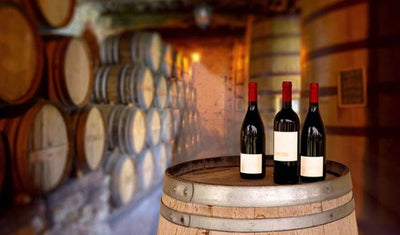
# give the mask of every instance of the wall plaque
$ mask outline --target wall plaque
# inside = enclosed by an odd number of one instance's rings
[[[367,103],[366,86],[366,81],[365,70],[362,68],[355,68],[357,69],[343,70],[339,72],[338,81],[338,105],[340,108],[357,107],[365,107]]]

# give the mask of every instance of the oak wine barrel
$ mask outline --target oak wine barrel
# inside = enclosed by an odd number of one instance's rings
[[[173,62],[173,50],[171,45],[167,43],[163,43],[162,46],[161,66],[161,71],[163,75],[166,79],[168,79],[172,76]]]
[[[39,100],[29,109],[22,115],[14,118],[1,120],[1,125],[8,140],[13,180],[13,184],[17,193],[26,193],[30,195],[37,195],[44,194],[51,191],[61,184],[67,177],[71,166],[73,150],[72,133],[70,124],[63,113],[58,107],[47,101]]]
[[[104,167],[106,173],[110,174],[111,178],[110,184],[111,198],[112,205],[115,207],[120,207],[129,204],[133,199],[135,194],[138,190],[137,173],[135,162],[128,155],[115,152],[108,152],[105,160]]]
[[[239,173],[239,156],[202,159],[183,163],[168,168],[165,173],[158,231],[160,235],[173,233],[182,234],[207,234],[217,232],[240,234],[313,234],[358,234],[358,230],[355,215],[355,209],[350,172],[347,167],[339,163],[330,161],[327,162],[327,179],[321,182],[286,186],[274,185],[272,178],[272,160],[267,161],[266,178],[260,181],[252,181],[241,179]]]
[[[99,110],[96,106],[88,106],[84,108],[76,111],[72,115],[72,119],[73,127],[75,131],[75,154],[76,158],[75,163],[77,169],[84,172],[91,171],[98,169],[102,164],[105,152],[107,148],[107,134],[105,124],[102,115]]]
[[[399,230],[399,224],[395,222],[400,220],[400,206],[397,202],[400,189],[397,185],[400,175],[400,171],[396,170],[400,163],[399,157],[400,127],[398,121],[400,114],[394,107],[400,96],[399,89],[398,56],[400,52],[400,42],[397,37],[400,33],[400,28],[392,22],[399,22],[400,16],[398,12],[400,2],[388,0],[378,1],[354,1],[344,2],[336,0],[318,2],[306,0],[302,3],[302,53],[302,90],[302,114],[305,115],[308,107],[308,82],[319,82],[319,109],[325,125],[327,135],[326,152],[330,159],[344,163],[351,168],[354,178],[354,192],[356,200],[358,221],[363,224],[374,224],[374,229],[382,229],[393,226]]]
[[[156,171],[155,161],[153,152],[149,149],[144,149],[142,153],[138,158],[137,160],[138,168],[138,179],[140,182],[140,188],[143,192],[147,190],[153,185],[155,177]]]
[[[159,75],[155,75],[155,91],[154,102],[154,106],[159,109],[163,109],[167,106],[168,100],[168,88],[167,81],[163,75],[161,74],[157,74]]]
[[[167,143],[169,143],[173,136],[173,121],[172,110],[170,109],[164,109],[161,114],[161,138],[162,142]]]
[[[177,100],[177,108],[182,109],[185,107],[186,100],[185,91],[185,85],[183,81],[179,81],[178,79],[177,84],[177,88],[178,90],[177,95],[178,93]]]
[[[181,52],[175,51],[173,53],[173,69],[172,73],[173,77],[177,79],[181,79],[182,77],[182,54],[180,53]]]
[[[118,57],[118,52],[116,52],[115,53],[114,48],[118,48],[115,46],[114,45],[118,43],[118,37],[114,36],[109,36],[102,41],[100,45],[100,55],[101,61],[103,65],[108,65],[119,64],[119,63],[115,57]],[[121,64],[125,64],[130,62],[121,62]]]
[[[0,133],[0,192],[1,194],[3,183],[5,178],[6,164],[7,151],[6,147],[6,143],[4,137],[2,133]]]
[[[106,64],[135,64],[139,63],[145,65],[153,72],[159,71],[160,66],[161,62],[162,44],[160,35],[156,32],[126,32],[116,35],[112,35],[106,38],[103,42],[102,48],[103,54],[103,59]]]
[[[59,0],[55,1],[41,0],[22,0],[25,8],[29,10],[30,14],[32,14],[39,23],[43,25],[48,26],[55,28],[59,28],[67,25],[71,20],[74,14],[75,10],[75,0]]]
[[[0,21],[3,23],[0,31],[0,54],[2,58],[0,62],[0,103],[20,104],[30,100],[36,93],[41,83],[43,67],[43,44],[36,28],[27,17],[23,10],[18,6],[12,3],[6,3],[2,2],[0,5]]]
[[[72,37],[59,37],[49,39],[46,43],[47,56],[48,84],[48,94],[50,99],[56,102],[67,106],[78,107],[82,107],[88,103],[93,89],[94,80],[93,69],[90,50],[88,44],[85,39]]]
[[[191,67],[190,61],[188,57],[187,56],[183,56],[182,59],[182,79],[185,83],[186,84],[192,84],[192,80]]]
[[[186,107],[186,108],[191,109],[195,109],[197,105],[197,92],[196,88],[192,85],[190,84],[186,84],[184,87],[185,96],[186,102],[185,101]]]
[[[159,144],[161,140],[161,116],[160,112],[156,109],[152,108],[148,110],[146,118],[147,131],[147,135],[146,142],[148,146],[155,146]]]
[[[266,147],[267,154],[272,154],[273,148],[273,122],[275,114],[280,110],[281,106],[282,81],[292,81],[292,93],[293,99],[292,104],[294,112],[298,112],[298,107],[300,92],[300,47],[301,43],[300,38],[300,17],[297,15],[282,15],[258,21],[253,22],[250,55],[250,81],[258,83],[259,110],[266,130]]]
[[[151,105],[153,101],[155,92],[154,83],[154,78],[150,70],[143,66],[139,65],[115,65],[111,66],[106,66],[97,70],[95,80],[94,91],[93,96],[95,101],[99,103],[124,104],[132,104],[136,107],[140,107],[142,109],[148,109]]]
[[[170,79],[168,83],[168,107],[171,108],[177,108],[178,106],[178,88],[177,83],[175,79]]]
[[[145,113],[141,109],[128,107],[127,106],[119,105],[114,106],[108,105],[100,105],[98,107],[102,114],[105,121],[106,121],[108,141],[108,149],[112,150],[117,148],[120,152],[128,154],[139,154],[143,149],[145,145],[146,141],[146,120]]]
[[[155,164],[157,169],[156,172],[156,177],[155,175],[156,180],[159,180],[163,178],[164,176],[164,171],[170,166],[172,159],[172,154],[164,143],[160,143],[159,145],[153,148],[153,152],[155,160]]]
[[[96,68],[100,66],[101,66],[100,49],[100,48],[97,37],[93,28],[91,27],[87,27],[83,33],[82,36],[87,42],[90,50],[90,53],[92,57],[92,63],[95,69]]]
[[[182,111],[178,109],[173,109],[173,131],[174,135],[173,136],[174,138],[178,137],[181,130],[182,113]]]

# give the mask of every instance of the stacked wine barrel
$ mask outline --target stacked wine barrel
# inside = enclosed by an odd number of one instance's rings
[[[20,0],[0,3],[0,17],[3,23],[3,29],[0,33],[0,53],[3,57],[0,68],[0,101],[1,113],[0,124],[1,136],[5,136],[0,145],[0,169],[6,168],[10,170],[10,179],[4,179],[10,182],[11,188],[6,190],[17,203],[27,203],[34,197],[46,194],[56,189],[70,176],[76,176],[99,169],[102,164],[106,147],[106,129],[101,113],[97,107],[89,104],[94,82],[94,58],[87,41],[84,37],[68,36],[40,36],[39,27],[57,28],[67,25],[71,19],[75,8],[75,0],[45,1],[34,1]],[[5,173],[1,169],[0,182],[1,187]],[[6,154],[8,161],[4,161]]]
[[[134,199],[139,194],[145,192],[161,181],[165,170],[172,162],[172,153],[178,137],[193,139],[189,130],[194,129],[194,125],[190,127],[195,121],[199,113],[195,112],[197,94],[191,80],[190,61],[174,50],[170,44],[163,42],[160,35],[155,32],[136,31],[107,36],[100,45],[100,56],[102,66],[97,68],[95,74],[94,89],[91,97],[93,102],[99,104],[99,108],[107,124],[108,147],[105,170],[111,174],[113,179],[119,179],[115,183],[112,179],[112,204],[116,207],[124,206]],[[195,118],[183,120],[181,116],[185,113]],[[185,123],[185,129],[181,126]],[[187,140],[188,144],[193,142]]]
[[[178,52],[173,55],[175,65],[173,71],[176,77],[171,83],[170,88],[170,107],[176,107],[172,110],[173,122],[173,127],[175,135],[175,140],[174,144],[175,156],[174,162],[176,163],[189,160],[195,158],[198,149],[197,148],[200,144],[201,129],[200,126],[200,118],[197,106],[197,91],[194,85],[192,73],[192,67],[187,57],[183,56]]]

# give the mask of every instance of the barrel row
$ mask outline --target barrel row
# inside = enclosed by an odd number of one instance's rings
[[[153,148],[147,148],[139,155],[129,155],[116,152],[108,152],[106,158],[107,159],[104,163],[104,171],[111,175],[111,181],[110,186],[111,196],[110,200],[112,205],[117,208],[128,204],[135,199],[136,196],[152,187],[156,182],[160,182],[164,174],[165,169],[171,164],[171,148],[167,145],[162,143]]]
[[[47,37],[41,38],[38,31],[38,26],[35,22],[36,19],[48,26],[59,27],[66,25],[72,16],[74,8],[75,1],[71,0],[53,1],[36,1],[20,0],[18,5],[12,2],[4,2],[0,3],[0,20],[4,22],[0,36],[2,61],[0,68],[0,74],[2,74],[0,81],[0,104],[20,104],[25,103],[33,98],[38,92],[42,79],[43,74],[49,73],[50,80],[45,82],[49,90],[43,93],[50,93],[51,98],[67,105],[76,105],[82,107],[84,103],[88,101],[87,96],[91,91],[91,64],[90,55],[87,51],[87,46],[84,41],[69,37],[61,37],[56,40],[50,40],[53,42],[48,42]],[[71,90],[71,88],[77,80],[83,82],[81,88]]]
[[[51,191],[59,186],[70,173],[71,168],[75,169],[74,172],[84,173],[99,169],[104,159],[104,154],[107,149],[118,148],[132,155],[140,155],[146,144],[154,148],[171,140],[173,132],[172,111],[166,108],[161,114],[157,109],[151,109],[146,113],[141,110],[124,106],[90,106],[67,113],[56,104],[45,100],[39,100],[19,116],[0,120],[0,130],[4,133],[5,139],[0,138],[0,186],[3,181],[5,164],[5,156],[9,155],[13,181],[17,193],[26,193],[30,195],[40,195]]]
[[[139,155],[146,145],[146,144],[150,147],[156,146],[161,142],[168,143],[174,136],[172,113],[170,109],[165,109],[161,112],[155,108],[144,111],[142,109],[121,105],[102,105],[98,106],[103,117],[106,121],[108,141],[108,149],[112,150],[116,150],[122,153]]]
[[[146,67],[139,64],[133,65],[115,65],[98,68],[96,71],[92,100],[97,103],[110,104],[118,104],[131,105],[146,110],[152,107],[163,109],[167,107],[172,108],[178,108],[182,109],[185,105],[193,109],[196,105],[197,99],[197,90],[191,85],[186,85],[180,81],[167,79],[161,74],[154,74]]]
[[[102,43],[100,48],[101,52],[100,54],[102,63],[104,65],[138,64],[146,65],[153,73],[161,73],[166,78],[174,77],[180,80],[185,80],[188,84],[191,80],[191,75],[190,62],[188,58],[184,56],[179,52],[173,49],[169,43],[162,42],[160,34],[156,32],[139,31],[125,32],[120,34],[108,36]]]

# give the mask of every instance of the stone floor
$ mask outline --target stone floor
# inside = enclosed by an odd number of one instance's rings
[[[118,218],[113,220],[110,224],[113,235],[157,235],[157,229],[159,214],[160,199],[161,197],[162,191],[161,187],[158,187],[149,194],[130,210],[129,211],[118,216]]]

